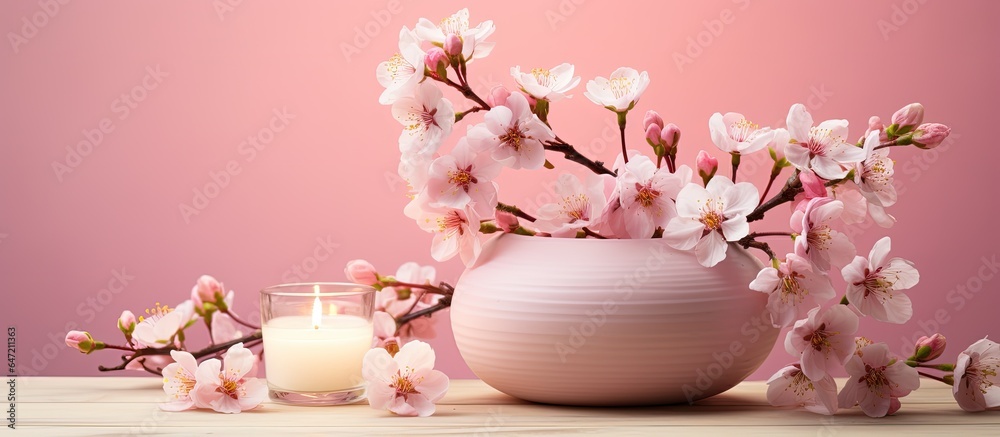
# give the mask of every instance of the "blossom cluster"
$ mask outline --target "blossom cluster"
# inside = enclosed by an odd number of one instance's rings
[[[202,275],[191,289],[190,298],[172,308],[159,303],[137,318],[133,312],[124,310],[116,322],[124,338],[124,344],[118,345],[97,340],[87,331],[70,331],[65,338],[67,346],[86,354],[105,349],[125,351],[121,363],[114,367],[99,367],[101,371],[120,370],[140,370],[163,376],[163,387],[171,401],[160,406],[165,410],[177,411],[195,408],[207,408],[226,413],[235,413],[257,407],[267,396],[266,384],[255,377],[258,359],[249,348],[261,344],[261,337],[259,327],[244,321],[232,310],[235,294],[232,290],[226,292],[223,284],[212,276]],[[210,346],[190,353],[185,342],[187,330],[196,324],[201,319],[209,332]],[[208,358],[222,353],[223,360]]]
[[[783,127],[760,126],[737,112],[716,113],[709,118],[709,136],[717,150],[730,156],[733,171],[725,177],[718,171],[719,160],[706,150],[699,151],[694,168],[677,164],[681,130],[652,110],[646,112],[641,125],[652,156],[626,145],[628,117],[650,85],[649,74],[625,66],[586,82],[584,97],[615,114],[621,133],[621,151],[611,168],[582,154],[555,132],[548,118],[554,104],[567,101],[580,81],[572,64],[562,63],[550,68],[510,68],[514,90],[499,85],[482,98],[469,85],[468,66],[495,49],[486,39],[495,32],[492,20],[472,26],[465,8],[437,24],[422,18],[413,30],[405,27],[400,32],[399,53],[377,67],[376,76],[385,89],[380,100],[401,124],[399,174],[410,185],[404,214],[433,236],[430,254],[440,262],[458,256],[469,266],[480,253],[482,235],[502,232],[555,238],[660,238],[675,249],[691,252],[704,267],[712,267],[725,259],[729,250],[760,249],[770,262],[748,287],[768,295],[767,307],[774,327],[787,328],[786,348],[798,361],[772,377],[770,399],[777,405],[796,404],[827,414],[859,405],[868,416],[883,416],[899,409],[899,399],[918,387],[920,374],[950,383],[958,379],[982,388],[984,409],[998,405],[990,347],[980,345],[981,353],[965,352],[966,373],[936,377],[924,373],[923,366],[945,371],[956,370],[953,365],[932,365],[916,354],[908,359],[892,356],[887,346],[856,335],[862,316],[897,325],[909,321],[914,310],[906,291],[917,285],[921,277],[911,261],[890,255],[891,239],[881,238],[864,257],[839,227],[869,220],[888,228],[897,220],[887,210],[897,202],[891,148],[906,146],[929,150],[945,142],[951,130],[944,124],[924,121],[924,106],[914,103],[899,109],[886,124],[880,117],[870,117],[864,134],[851,138],[846,119],[816,121],[803,104],[791,105]],[[557,201],[530,212],[500,201],[497,178],[503,169],[554,168],[546,152],[556,152],[594,172],[583,178],[568,173],[557,176]],[[757,153],[768,153],[774,163],[764,191],[738,177],[742,158]],[[760,231],[750,227],[782,203],[792,207],[787,229]],[[782,257],[765,238],[782,237],[791,247]],[[831,375],[842,370],[853,378],[839,390]],[[972,391],[955,386],[956,397],[964,408]],[[847,284],[840,300],[832,283],[839,277]],[[769,198],[770,189],[783,173],[788,180]],[[449,99],[447,92],[469,101],[467,108]],[[479,122],[469,119],[482,111]]]
[[[363,357],[363,375],[368,384],[368,401],[372,407],[404,416],[430,416],[435,410],[434,403],[446,394],[449,383],[447,376],[434,369],[435,356],[431,346],[416,338],[434,338],[434,320],[430,317],[434,312],[449,307],[453,286],[443,282],[434,285],[436,270],[432,267],[409,262],[399,267],[395,275],[380,275],[374,266],[365,260],[354,260],[347,263],[344,273],[350,281],[377,288],[373,321],[374,335],[371,350]]]

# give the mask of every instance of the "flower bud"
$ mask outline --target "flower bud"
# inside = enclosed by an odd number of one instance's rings
[[[924,113],[924,109],[922,105],[918,103],[912,103],[898,110],[892,117],[891,122],[892,134],[898,136],[911,131],[923,122]]]
[[[498,227],[502,229],[506,233],[511,233],[515,231],[519,226],[519,222],[516,216],[510,212],[502,211],[497,211],[495,217],[496,222]]]
[[[680,138],[680,130],[673,122],[665,125],[661,132],[661,142],[671,154],[676,153],[676,148]]]
[[[706,186],[711,179],[716,173],[718,168],[718,160],[714,157],[702,149],[698,154],[696,160],[696,164],[698,172]]]
[[[949,135],[951,130],[948,126],[937,123],[925,123],[916,128],[912,136],[911,140],[914,145],[923,149],[931,149],[940,145]]]
[[[818,197],[827,197],[827,192],[824,180],[811,171],[805,170],[799,173],[799,180],[801,183],[804,190],[804,193],[807,199],[812,199]]]
[[[645,136],[647,141],[651,146],[655,147],[661,144],[661,127],[655,124],[651,124],[646,127],[645,132]]]
[[[434,72],[439,76],[444,78],[447,74],[447,68],[449,64],[448,57],[444,50],[439,47],[432,47],[426,52],[424,62],[426,66],[430,71]]]
[[[486,98],[487,103],[492,107],[505,105],[508,98],[511,94],[509,90],[502,86],[497,86],[492,88],[489,95]]]
[[[127,310],[123,311],[118,320],[118,328],[125,334],[126,338],[130,338],[133,331],[136,325],[136,318],[131,311]]]
[[[865,133],[864,137],[866,138],[871,132],[878,131],[884,131],[884,126],[879,116],[871,116],[868,122],[868,127]]]
[[[912,359],[918,362],[925,362],[934,360],[942,355],[946,346],[946,340],[944,336],[939,333],[936,333],[930,337],[923,336],[916,342],[915,349]]]
[[[352,282],[365,285],[375,285],[379,283],[378,275],[373,265],[366,261],[358,259],[359,260],[353,260],[348,262],[344,271],[348,279]]]
[[[461,39],[458,35],[454,34],[449,34],[445,39],[443,46],[445,52],[450,56],[458,60],[462,54],[463,47],[463,43]]]
[[[68,347],[74,348],[82,353],[88,354],[96,350],[104,349],[104,344],[93,339],[93,338],[88,332],[82,331],[69,331],[66,336],[65,341]]]
[[[196,308],[201,308],[204,303],[212,303],[222,299],[224,294],[223,288],[223,284],[210,275],[202,275],[198,280],[191,293],[191,298],[194,303]]]
[[[644,129],[648,132],[649,126],[654,125],[658,126],[662,130],[664,126],[664,122],[661,116],[655,111],[650,110],[646,112],[643,121],[643,125]]]

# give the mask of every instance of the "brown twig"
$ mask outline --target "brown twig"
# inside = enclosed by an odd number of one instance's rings
[[[536,221],[536,218],[526,213],[522,210],[515,206],[502,203],[498,203],[496,207],[497,210],[510,213],[518,217],[532,222]]]
[[[250,334],[239,339],[234,340],[205,348],[191,353],[197,359],[223,351],[228,349],[235,344],[242,343],[247,347],[253,346],[261,341],[262,337],[262,331],[258,330]],[[99,366],[98,370],[103,372],[112,371],[124,370],[129,363],[143,357],[169,355],[172,350],[179,350],[173,346],[168,346],[161,348],[144,348],[136,350],[136,352],[130,356],[123,356],[123,362],[117,366],[111,367]]]
[[[397,320],[397,326],[400,327],[413,320],[423,316],[428,316],[437,311],[450,307],[452,296],[450,295],[444,295],[435,305],[404,315]]]
[[[544,145],[544,149],[547,150],[562,153],[567,160],[581,164],[597,174],[608,174],[614,176],[614,172],[604,166],[603,162],[591,160],[577,151],[574,146],[564,142],[557,138],[557,141],[549,142]]]

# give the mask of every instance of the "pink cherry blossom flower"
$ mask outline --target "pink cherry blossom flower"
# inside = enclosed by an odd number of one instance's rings
[[[479,239],[480,217],[473,209],[468,207],[459,209],[431,205],[424,196],[419,196],[408,204],[404,211],[407,216],[414,219],[422,230],[434,234],[431,246],[431,255],[437,261],[442,262],[459,255],[466,266],[471,265],[479,255],[482,243]]]
[[[133,338],[150,347],[163,347],[174,342],[179,332],[193,324],[198,317],[194,310],[194,303],[188,299],[173,309],[166,306],[158,307],[153,311],[147,313],[150,317],[143,317],[137,325],[133,333]]]
[[[598,218],[605,207],[607,201],[604,196],[605,181],[601,176],[593,174],[588,176],[585,184],[572,174],[561,174],[554,189],[559,202],[544,205],[538,208],[534,225],[541,231],[549,233],[555,237],[575,237],[578,230],[589,226]]]
[[[844,120],[827,120],[814,127],[812,117],[803,104],[796,104],[791,107],[787,117],[787,128],[790,135],[790,143],[786,145],[785,152],[786,159],[799,170],[811,169],[818,175],[827,180],[841,179],[847,175],[850,167],[864,159],[864,151],[846,142],[848,131],[848,122]]]
[[[251,351],[243,347],[241,342],[229,348],[222,361],[214,358],[202,362],[198,367],[195,375],[197,381],[190,395],[197,406],[204,408],[210,408],[218,412],[227,413],[237,413],[255,408],[267,398],[268,392],[266,383],[262,380],[254,377],[256,359]]]
[[[998,373],[1000,369],[1000,344],[984,338],[976,342],[959,355],[955,368],[954,377],[953,394],[960,407],[965,411],[976,412],[991,409],[1000,408],[1000,377]]]
[[[794,212],[790,219],[790,226],[797,235],[794,241],[794,252],[798,255],[808,259],[822,271],[830,270],[832,264],[838,267],[846,265],[855,256],[856,250],[846,235],[839,233],[830,227],[829,222],[840,217],[844,208],[844,203],[825,197],[810,199],[803,208]]]
[[[198,364],[193,355],[185,351],[171,350],[170,355],[174,361],[162,369],[163,381],[163,390],[170,398],[168,402],[160,405],[161,409],[165,411],[182,411],[195,408],[197,403],[191,398],[191,393],[195,387]]]
[[[446,394],[449,384],[446,374],[434,369],[435,355],[433,349],[426,343],[419,341],[412,341],[404,345],[393,358],[385,349],[378,348],[368,351],[363,360],[363,375],[368,384],[368,398],[371,408],[385,410],[401,416],[431,416],[435,410],[435,403]]]
[[[875,149],[879,144],[879,132],[875,131],[869,134],[864,144],[865,159],[856,165],[854,181],[869,202],[884,207],[892,206],[897,200],[897,193],[893,184],[894,165],[893,160],[888,158],[889,148]]]
[[[758,204],[759,196],[757,189],[751,184],[746,182],[735,184],[728,178],[715,177],[704,188],[697,184],[687,184],[676,197],[677,216],[666,226],[663,237],[670,246],[682,250],[694,249],[699,262],[706,267],[712,267],[725,258],[728,246],[726,242],[737,241],[749,234],[749,227],[746,217]]]
[[[436,319],[431,315],[418,317],[403,325],[399,328],[398,335],[403,343],[407,343],[414,340],[421,339],[431,339],[436,337]],[[421,301],[414,308],[414,312],[419,311],[426,308],[431,305]]]
[[[827,415],[833,415],[837,410],[838,404],[836,383],[829,374],[818,380],[811,380],[801,370],[798,364],[784,367],[772,376],[767,382],[768,387],[766,395],[769,403],[774,406],[801,406],[812,412]]]
[[[831,198],[844,202],[844,209],[840,219],[846,224],[864,223],[870,216],[875,223],[884,228],[890,228],[895,224],[896,218],[886,212],[885,208],[879,205],[875,202],[870,202],[861,191],[857,184],[850,180],[828,189],[828,194]]]
[[[424,290],[411,288],[406,286],[400,286],[386,287],[378,292],[376,300],[377,309],[387,312],[393,317],[401,317],[411,311],[417,303],[418,299],[425,294]],[[427,285],[434,282],[437,270],[432,266],[422,266],[414,262],[408,262],[401,265],[394,276],[386,279],[386,284],[395,281],[411,284]]]
[[[487,103],[492,107],[499,106],[505,106],[507,100],[512,93],[507,89],[501,85],[497,85],[492,88],[486,98]]]
[[[589,81],[586,86],[587,91],[583,94],[594,103],[613,111],[620,113],[629,111],[634,107],[650,83],[647,71],[639,72],[633,68],[621,67],[612,72],[609,78],[599,77]]]
[[[455,121],[455,115],[452,103],[443,97],[442,91],[429,81],[425,81],[416,88],[414,95],[401,97],[392,104],[392,113],[394,117],[404,128],[399,138],[400,151],[405,154],[432,154],[436,152],[442,141],[450,134]]]
[[[572,96],[565,94],[580,83],[580,76],[574,76],[574,66],[566,62],[550,69],[538,68],[533,69],[529,72],[522,73],[519,66],[512,67],[510,71],[514,79],[524,92],[539,100],[558,101]]]
[[[750,283],[749,287],[754,290],[769,294],[767,308],[770,314],[772,324],[776,327],[783,327],[790,326],[797,320],[807,316],[809,310],[830,300],[836,294],[828,276],[814,270],[813,266],[808,260],[790,252],[777,268],[767,267],[760,271],[755,280]]]
[[[404,26],[399,32],[399,52],[377,66],[376,73],[376,79],[385,89],[379,99],[379,104],[388,105],[403,97],[412,95],[424,76],[424,53],[420,48],[419,43],[412,31]]]
[[[397,335],[397,326],[396,321],[389,313],[382,311],[376,311],[373,315],[373,340],[372,347],[382,348],[388,350],[393,346],[397,349],[391,350],[390,354],[395,353],[402,342]]]
[[[898,398],[905,396],[920,386],[917,370],[906,365],[905,361],[891,356],[888,346],[884,343],[875,343],[863,348],[860,354],[853,354],[846,364],[845,368],[849,374],[849,378],[838,396],[840,408],[850,408],[858,404],[864,413],[871,417],[882,417],[900,408]]]
[[[793,329],[786,335],[785,346],[788,353],[801,357],[801,369],[809,379],[816,380],[824,378],[837,366],[843,365],[855,353],[855,336],[859,323],[859,318],[851,309],[843,305],[835,305],[823,310],[819,306],[810,310],[806,318],[795,322]]]
[[[554,140],[554,134],[531,110],[527,98],[519,93],[513,93],[508,97],[504,106],[494,106],[484,117],[484,122],[469,128],[467,135],[469,144],[476,152],[489,151],[493,158],[504,165],[516,169],[536,169],[541,167],[545,160],[544,146],[545,142]]]
[[[481,216],[488,216],[492,214],[497,204],[497,187],[493,181],[499,174],[501,170],[500,164],[491,158],[489,153],[475,153],[463,137],[449,154],[439,157],[431,163],[427,188],[427,194],[430,202],[445,207],[458,208],[471,207]]]
[[[828,193],[825,181],[809,170],[804,170],[799,173],[799,180],[802,185],[806,199],[811,199],[819,197],[826,197]]]
[[[378,274],[374,266],[366,260],[356,259],[357,260],[352,260],[347,263],[344,272],[348,280],[354,283],[365,285],[374,285],[379,283]]]
[[[408,193],[411,198],[421,191],[425,188],[429,178],[429,171],[431,162],[438,156],[435,154],[426,154],[410,153],[401,155],[398,167],[398,174],[406,183],[408,187]]]
[[[678,194],[683,186],[690,180],[690,169],[675,174],[664,168],[659,168],[645,155],[635,155],[619,170],[618,187],[626,234],[631,238],[650,238],[656,229],[666,227],[671,218],[677,215],[673,200]]]
[[[470,17],[468,9],[462,9],[454,14],[441,20],[438,25],[425,18],[420,18],[414,30],[417,36],[421,39],[442,46],[446,43],[449,36],[454,34],[462,40],[462,57],[468,62],[488,56],[496,44],[492,42],[485,42],[485,39],[493,33],[495,29],[493,22],[489,20],[483,22],[474,27],[470,27]]]
[[[909,320],[913,314],[910,298],[899,290],[910,289],[919,282],[919,274],[911,262],[898,257],[889,259],[888,255],[891,248],[891,237],[884,237],[873,246],[868,259],[859,256],[855,257],[853,262],[843,268],[842,273],[848,287],[846,295],[849,302],[862,313],[881,321],[900,324]]]
[[[746,155],[763,149],[774,139],[774,133],[771,129],[766,127],[762,128],[746,119],[742,114],[730,112],[725,114],[715,113],[710,117],[709,126],[713,143],[721,150],[727,153]]]

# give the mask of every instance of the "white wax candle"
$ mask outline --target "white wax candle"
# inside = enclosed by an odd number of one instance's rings
[[[355,388],[364,384],[361,372],[363,357],[371,347],[373,332],[371,323],[360,317],[345,315],[328,315],[322,317],[320,325],[316,329],[311,316],[287,316],[271,319],[262,328],[267,381],[272,388],[296,392],[328,392]]]

